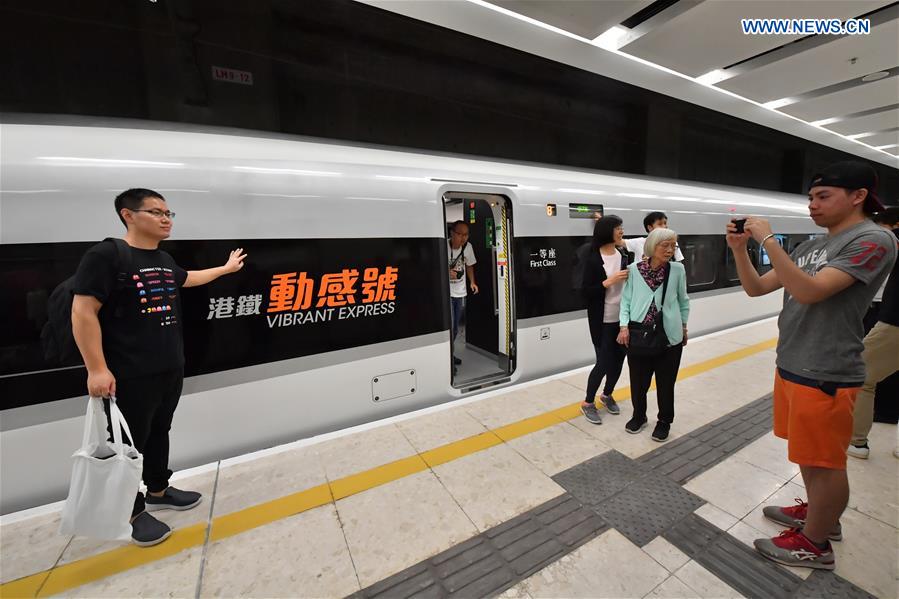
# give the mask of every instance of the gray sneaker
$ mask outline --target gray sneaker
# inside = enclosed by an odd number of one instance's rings
[[[171,528],[166,524],[158,520],[145,511],[139,514],[132,522],[132,540],[134,544],[143,547],[147,547],[159,544],[169,537],[172,532]]]
[[[608,412],[613,415],[620,415],[620,409],[617,403],[611,395],[607,395],[601,394],[600,399],[603,404],[606,408]]]
[[[587,421],[593,424],[602,424],[602,419],[595,405],[596,404],[581,404],[581,410],[585,417]]]
[[[768,519],[776,523],[789,528],[796,528],[801,529],[805,524],[809,504],[796,497],[796,505],[784,507],[780,506],[767,506],[763,508],[763,515]],[[838,522],[835,528],[829,533],[829,539],[833,541],[842,541],[841,524]]]
[[[802,534],[798,529],[790,529],[773,538],[758,539],[754,541],[755,548],[761,555],[782,565],[804,567],[815,569],[835,570],[835,559],[829,540],[826,548],[822,550],[817,547]]]

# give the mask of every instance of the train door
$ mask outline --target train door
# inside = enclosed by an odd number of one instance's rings
[[[451,348],[453,386],[465,389],[476,388],[508,377],[514,371],[515,341],[514,298],[511,263],[512,231],[511,204],[507,198],[499,195],[451,192],[444,195],[445,218],[447,227],[448,291],[450,296],[452,327],[456,332]],[[477,294],[471,284],[470,275],[474,275]]]

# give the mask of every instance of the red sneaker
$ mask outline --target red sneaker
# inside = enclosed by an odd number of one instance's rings
[[[820,549],[812,542],[798,529],[791,529],[783,532],[777,537],[769,539],[758,539],[754,541],[755,548],[766,558],[784,565],[829,570],[835,569],[835,559],[829,540],[825,549]]]
[[[793,528],[802,528],[805,524],[807,517],[808,507],[808,503],[803,501],[799,498],[794,498],[797,505],[788,507],[772,506],[767,506],[763,508],[763,514],[766,518],[786,527]],[[829,533],[829,540],[838,541],[842,541],[841,524],[838,522],[835,528]]]

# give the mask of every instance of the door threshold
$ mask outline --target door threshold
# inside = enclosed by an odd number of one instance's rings
[[[495,386],[512,381],[510,375],[506,373],[497,373],[499,374],[488,375],[467,381],[458,386],[453,386],[462,392],[465,393],[482,389],[486,387]]]

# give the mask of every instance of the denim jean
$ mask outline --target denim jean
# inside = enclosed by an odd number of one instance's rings
[[[452,329],[451,327],[452,335],[452,341],[454,342],[457,335],[460,321],[465,309],[465,297],[451,297],[451,307]]]

